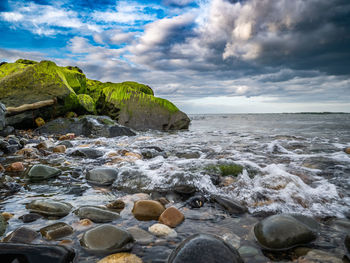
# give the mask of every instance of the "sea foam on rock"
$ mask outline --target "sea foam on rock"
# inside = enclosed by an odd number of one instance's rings
[[[319,225],[316,221],[309,217],[303,215],[283,214],[275,215],[266,218],[257,224],[256,224],[254,228],[254,232],[256,239],[260,245],[264,248],[271,250],[286,250],[299,245],[307,244],[315,240],[318,235]]]

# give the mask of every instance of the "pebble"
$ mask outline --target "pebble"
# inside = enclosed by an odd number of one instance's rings
[[[38,235],[39,234],[35,231],[29,228],[23,226],[18,228],[8,235],[3,239],[3,242],[22,243],[31,243]]]
[[[125,204],[123,200],[118,199],[118,200],[113,201],[106,205],[107,208],[113,210],[115,210],[119,212],[123,210],[125,208]]]
[[[52,167],[45,165],[39,164],[31,167],[27,175],[30,180],[31,181],[35,182],[45,180],[59,175],[62,173],[60,169],[53,167]]]
[[[213,196],[212,195],[211,200],[217,203],[229,213],[232,214],[242,214],[247,212],[248,211],[246,207],[235,201],[230,199],[218,196]]]
[[[115,253],[117,254],[113,254],[106,257],[97,262],[98,263],[141,263],[143,262],[140,258],[133,254],[127,253]]]
[[[117,179],[118,175],[118,170],[113,168],[106,168],[102,167],[100,168],[96,168],[88,171],[86,175],[86,180],[90,183],[103,186],[107,186],[113,184],[113,182]]]
[[[131,250],[134,240],[131,234],[124,230],[109,224],[104,224],[88,230],[86,231],[80,241],[81,246],[85,249],[90,252],[97,253],[113,253],[127,251]]]
[[[157,223],[148,228],[148,231],[153,234],[157,236],[163,236],[170,237],[172,238],[177,236],[177,232],[166,225]]]
[[[59,239],[66,236],[71,235],[73,232],[73,228],[65,223],[63,222],[59,222],[54,224],[53,224],[40,229],[40,233],[41,233],[43,237],[49,240],[54,240]]]
[[[345,153],[350,154],[350,147],[348,147],[344,149]]]
[[[40,218],[43,218],[43,216],[37,213],[28,213],[30,214],[26,214],[19,217],[19,219],[23,221],[23,223],[28,223],[33,222]]]
[[[155,237],[148,232],[138,227],[131,227],[126,230],[134,237],[136,243],[138,243],[142,245],[146,245],[152,242],[154,238]]]
[[[62,202],[46,199],[40,199],[38,200],[34,200],[28,204],[26,206],[27,209],[32,212],[39,213],[43,215],[50,216],[54,216],[61,217],[65,216],[69,214],[72,208],[70,204]]]
[[[59,137],[59,140],[64,140],[62,141],[67,140],[72,140],[76,137],[74,133],[68,133]]]
[[[134,215],[136,219],[144,221],[153,220],[158,220],[159,216],[164,212],[165,208],[160,202],[152,200],[141,200],[135,202],[134,205],[132,212]]]
[[[96,223],[104,223],[111,222],[121,217],[118,213],[117,213],[110,211],[105,208],[94,206],[83,206],[76,210],[74,213],[81,219],[87,218]]]
[[[105,154],[101,151],[96,149],[90,148],[82,148],[74,151],[69,155],[77,157],[82,157],[92,159],[96,159],[103,156]]]
[[[3,217],[4,217],[6,221],[10,220],[14,215],[8,212],[5,212],[1,213]]]
[[[54,146],[53,151],[55,153],[65,153],[66,151],[66,146],[64,145],[59,145],[55,147]]]
[[[297,263],[320,263],[318,262],[327,263],[343,263],[343,260],[340,258],[336,256],[325,251],[317,250],[312,250],[305,255],[305,256],[298,258]]]
[[[185,218],[183,214],[177,208],[173,207],[169,207],[161,214],[159,218],[159,222],[173,228],[180,224],[184,221]]]
[[[15,162],[11,164],[6,168],[7,173],[8,172],[23,172],[25,170],[24,166],[22,162]]]

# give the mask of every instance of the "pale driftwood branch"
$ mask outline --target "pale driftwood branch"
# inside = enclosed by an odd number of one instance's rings
[[[41,101],[30,104],[24,104],[20,106],[16,107],[7,107],[7,111],[6,114],[7,116],[11,116],[16,115],[29,110],[33,110],[38,109],[43,107],[52,105],[56,103],[57,102],[56,98],[48,100],[42,101]]]

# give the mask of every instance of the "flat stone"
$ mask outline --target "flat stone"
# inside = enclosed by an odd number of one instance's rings
[[[318,230],[318,223],[311,218],[305,216],[299,215],[280,214],[278,215],[274,215],[266,218],[254,226],[254,230],[255,236],[258,242],[263,248],[271,250],[285,250],[300,245],[307,244],[311,242],[316,239]]]
[[[135,202],[134,205],[132,212],[134,215],[136,219],[144,221],[153,220],[158,220],[159,216],[164,212],[165,208],[160,202],[151,200],[141,200]]]
[[[69,214],[72,208],[70,204],[52,200],[46,199],[42,199],[38,200],[34,200],[28,204],[27,203],[26,207],[29,211],[41,214],[47,216],[54,216],[61,217],[65,216]]]
[[[118,175],[118,171],[117,169],[109,168],[95,168],[95,169],[88,171],[86,175],[86,180],[90,183],[103,186],[107,186],[113,184],[113,182],[117,179]]]
[[[233,200],[230,200],[230,199],[218,196],[213,196],[212,195],[211,200],[217,203],[226,211],[231,214],[242,214],[247,212],[248,211],[246,207],[245,207],[239,203]]]
[[[63,246],[35,244],[8,243],[7,243],[0,243],[0,254],[1,262],[9,262],[16,263],[14,262],[41,263],[69,263],[73,262],[75,255],[74,250]]]
[[[173,251],[169,257],[167,263],[201,263],[205,262],[210,263],[243,263],[243,261],[236,249],[217,236],[206,234],[196,234],[189,237],[180,243]]]
[[[54,224],[53,224],[40,229],[40,233],[41,233],[43,237],[49,240],[54,240],[59,239],[66,236],[71,235],[73,232],[73,228],[65,223],[63,222],[59,222]]]
[[[138,243],[142,245],[146,245],[152,242],[154,238],[155,237],[148,232],[138,227],[131,227],[126,230],[134,237],[136,243]]]
[[[115,220],[120,218],[120,214],[113,212],[101,207],[91,206],[83,206],[78,209],[74,212],[80,219],[84,219],[86,218],[96,223],[104,223],[111,222]]]
[[[131,250],[134,240],[131,234],[124,230],[109,224],[104,224],[86,231],[80,241],[81,246],[85,249],[90,252],[97,253],[113,253],[127,251]]]
[[[45,165],[39,164],[31,167],[27,175],[30,180],[34,182],[39,181],[45,180],[59,175],[61,174],[61,170],[56,168]]]
[[[98,263],[141,263],[143,262],[140,258],[133,254],[127,253],[115,253],[117,254],[113,254],[106,257],[97,262]]]
[[[159,218],[159,222],[173,228],[180,224],[184,221],[185,217],[184,216],[177,208],[173,207],[169,207],[161,214]]]
[[[177,235],[176,231],[172,229],[166,225],[157,223],[149,227],[148,230],[151,233],[157,236],[174,237],[178,236]]]
[[[70,154],[71,156],[82,157],[92,159],[96,159],[103,156],[105,154],[101,151],[96,149],[88,148],[82,148],[74,151]]]
[[[30,214],[26,214],[19,217],[23,222],[24,223],[28,223],[36,221],[38,219],[43,218],[43,216],[37,213],[28,213]]]
[[[22,226],[13,231],[12,233],[6,236],[3,240],[3,242],[22,243],[31,243],[38,235],[39,234],[35,231],[29,228],[25,227]]]

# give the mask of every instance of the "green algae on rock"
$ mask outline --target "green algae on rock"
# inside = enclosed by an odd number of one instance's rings
[[[155,129],[160,130],[170,130],[187,129],[190,121],[186,114],[182,112],[172,103],[167,100],[155,97],[152,89],[146,85],[130,81],[119,83],[104,83],[94,80],[88,80],[79,67],[61,67],[50,61],[37,62],[23,59],[19,59],[14,63],[3,63],[0,67],[0,100],[8,107],[17,107],[24,104],[31,104],[37,102],[57,98],[57,103],[53,105],[23,113],[8,118],[9,125],[21,128],[33,126],[33,118],[40,117],[46,120],[65,115],[68,112],[73,111],[79,114],[90,113],[107,115],[121,124],[139,130]]]

